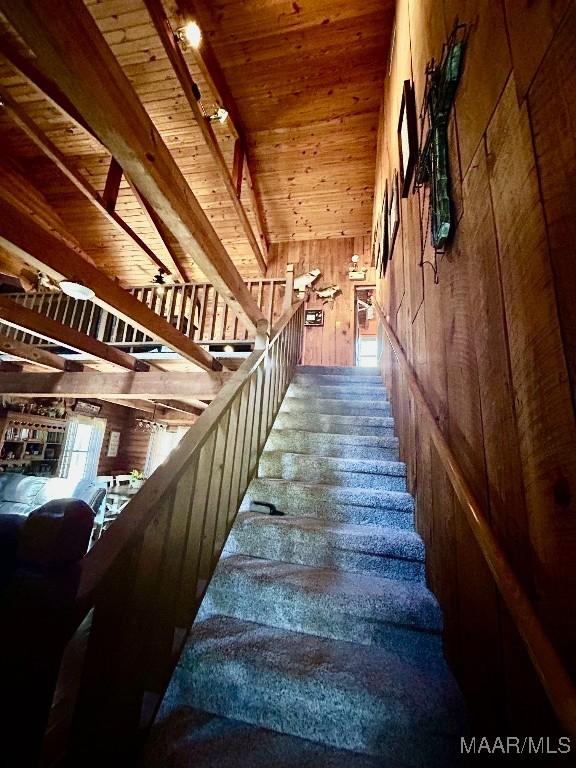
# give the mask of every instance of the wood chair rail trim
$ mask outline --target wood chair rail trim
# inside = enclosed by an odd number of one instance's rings
[[[539,618],[526,592],[509,563],[506,555],[491,528],[481,505],[478,501],[464,475],[457,458],[445,439],[421,386],[408,361],[401,344],[378,302],[374,303],[378,317],[395,356],[408,381],[410,390],[415,402],[427,419],[431,437],[448,477],[463,508],[468,522],[505,603],[525,645],[535,670],[562,726],[571,737],[576,737],[576,688]]]

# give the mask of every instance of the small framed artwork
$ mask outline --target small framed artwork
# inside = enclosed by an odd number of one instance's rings
[[[400,166],[400,185],[402,197],[408,197],[418,153],[418,134],[414,87],[410,80],[404,80],[403,90],[398,127],[398,139]]]
[[[324,310],[305,310],[305,326],[323,326],[324,322]]]
[[[121,431],[111,431],[110,433],[107,452],[107,457],[117,457],[118,453]]]
[[[385,274],[389,257],[388,242],[388,181],[386,180],[385,182],[380,220],[380,243],[381,259],[377,272],[382,278]]]
[[[394,171],[393,179],[391,184],[390,195],[388,221],[388,259],[391,260],[392,258],[397,233],[399,225],[399,205],[398,182],[398,172]]]

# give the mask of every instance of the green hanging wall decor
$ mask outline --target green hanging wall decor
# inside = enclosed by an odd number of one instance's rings
[[[437,64],[433,58],[427,66],[426,73],[427,78],[421,117],[423,123],[428,122],[428,130],[423,147],[420,151],[415,183],[417,188],[430,183],[430,211],[432,244],[436,250],[442,249],[452,233],[453,228],[448,156],[448,121],[460,75],[465,44],[466,26],[457,22],[443,50],[441,61]]]

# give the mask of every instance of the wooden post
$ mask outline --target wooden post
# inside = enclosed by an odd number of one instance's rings
[[[294,288],[294,264],[288,264],[286,268],[286,283],[284,299],[283,306],[283,313],[284,313],[291,308]]]

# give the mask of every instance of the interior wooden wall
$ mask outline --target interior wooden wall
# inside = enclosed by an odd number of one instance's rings
[[[128,420],[130,415],[130,409],[119,405],[101,401],[102,409],[98,417],[106,419],[106,425],[98,467],[98,475],[108,475],[123,472],[126,467],[126,462],[125,453],[128,446],[127,435]],[[118,453],[117,457],[108,457],[107,455],[110,439],[110,435],[112,431],[118,431],[121,433]]]
[[[414,79],[418,112],[423,98],[426,61],[439,57],[456,15],[470,25],[469,43],[450,127],[450,159],[457,230],[452,244],[440,259],[437,286],[430,266],[419,267],[420,258],[434,259],[427,230],[428,200],[424,192],[401,201],[401,225],[394,257],[377,292],[443,430],[508,555],[570,669],[576,668],[576,509],[576,434],[574,414],[574,359],[576,352],[575,207],[576,149],[576,3],[572,1],[397,0],[395,43],[385,84],[380,126],[375,210],[379,211],[384,181],[398,165],[397,127],[403,80]],[[554,728],[543,693],[445,474],[420,415],[415,410],[385,340],[383,366],[391,392],[403,459],[407,462],[410,487],[417,499],[417,526],[427,545],[427,574],[444,610],[446,651],[481,726],[510,722],[532,734]]]
[[[311,309],[324,309],[324,325],[320,327],[309,327],[305,329],[303,365],[354,365],[354,285],[373,285],[375,280],[374,269],[370,267],[365,282],[354,283],[348,279],[348,272],[352,255],[356,252],[361,258],[360,265],[366,267],[370,266],[370,243],[368,237],[357,237],[277,243],[271,245],[267,277],[284,277],[287,264],[293,264],[295,277],[318,267],[322,272],[313,287],[321,288],[331,285],[338,285],[342,292],[335,299],[333,305],[325,304],[312,295],[305,307]]]

